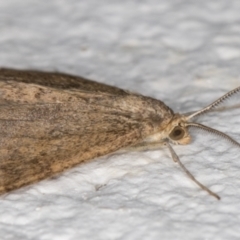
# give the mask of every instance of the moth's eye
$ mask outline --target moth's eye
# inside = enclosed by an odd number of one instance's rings
[[[184,129],[178,126],[176,126],[171,132],[169,136],[172,140],[178,140],[182,139],[185,134],[185,133]]]

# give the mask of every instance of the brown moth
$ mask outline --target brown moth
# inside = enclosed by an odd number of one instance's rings
[[[240,87],[236,88],[203,109],[190,114],[181,114],[175,113],[161,101],[148,97],[133,93],[114,87],[92,81],[79,77],[58,73],[51,73],[35,71],[27,71],[8,69],[0,69],[0,194],[4,193],[55,175],[80,163],[123,149],[138,149],[142,150],[157,149],[163,145],[169,149],[174,161],[179,163],[182,168],[193,181],[210,194],[220,200],[220,197],[196,180],[190,172],[185,168],[172,148],[171,144],[189,144],[191,137],[188,131],[188,127],[197,127],[225,138],[234,144],[240,146],[235,140],[223,133],[198,123],[189,122],[194,118],[215,108],[226,99],[240,91]]]

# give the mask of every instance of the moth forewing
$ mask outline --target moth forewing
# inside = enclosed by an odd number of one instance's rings
[[[0,129],[1,133],[0,144],[0,193],[7,192],[52,176],[78,164],[138,143],[150,135],[163,130],[172,118],[173,112],[163,102],[136,94],[130,93],[120,89],[69,75],[56,73],[48,73],[2,69],[0,73]]]

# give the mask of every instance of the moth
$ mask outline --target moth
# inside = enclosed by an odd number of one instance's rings
[[[188,114],[175,113],[161,101],[152,98],[100,83],[67,74],[24,70],[0,69],[0,195],[21,187],[53,176],[83,162],[123,149],[146,150],[157,149],[163,146],[168,148],[173,159],[197,185],[214,197],[220,199],[218,195],[202,184],[186,169],[173,149],[172,145],[177,144],[183,145],[190,143],[191,137],[188,131],[190,127],[195,127],[223,137],[239,147],[239,143],[227,135],[217,130],[192,121],[193,119],[214,109],[221,103],[232,96],[240,92],[240,87],[236,88],[201,110]]]

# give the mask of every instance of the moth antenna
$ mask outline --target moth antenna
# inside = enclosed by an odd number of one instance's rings
[[[186,117],[187,119],[188,120],[189,120],[197,116],[204,114],[209,111],[215,108],[220,104],[234,95],[240,93],[240,87],[238,87],[230,91],[209,105],[202,109],[192,113]]]
[[[222,132],[207,126],[203,125],[204,124],[195,123],[189,122],[191,123],[186,123],[185,126],[188,127],[195,127],[206,131],[213,134],[217,135],[233,144],[238,147],[240,147],[240,143],[239,143],[231,137],[226,134]]]
[[[182,163],[174,150],[171,145],[167,142],[166,141],[166,146],[167,146],[171,154],[173,161],[177,162],[185,173],[186,173],[189,178],[197,184],[200,188],[204,190],[217,199],[220,200],[220,198],[217,194],[213,192],[207,187],[198,181],[189,171]]]

